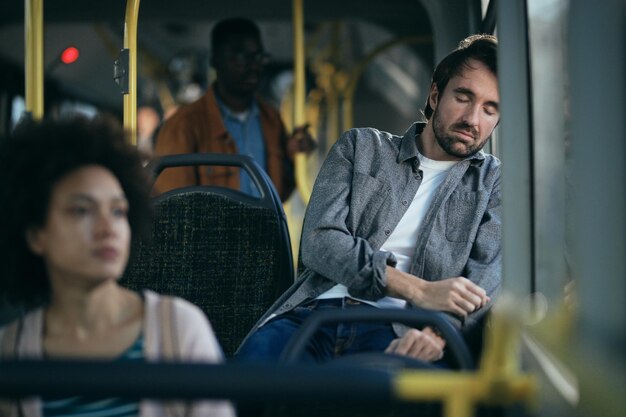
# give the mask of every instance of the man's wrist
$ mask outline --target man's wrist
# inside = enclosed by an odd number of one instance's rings
[[[425,287],[428,283],[424,280],[416,277],[412,281],[412,285],[410,286],[411,292],[410,297],[410,301],[416,306],[421,306],[424,298]]]
[[[404,273],[388,265],[386,270],[387,282],[387,295],[398,298],[401,298],[419,307],[423,298],[424,288],[427,282],[419,278],[406,273]]]

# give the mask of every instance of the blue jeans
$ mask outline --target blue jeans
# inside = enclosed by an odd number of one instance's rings
[[[289,340],[307,318],[316,311],[335,309],[371,308],[375,307],[347,298],[340,299],[314,300],[299,306],[288,312],[274,318],[251,335],[236,355],[236,360],[255,362],[277,362]],[[390,323],[333,323],[324,325],[314,335],[301,359],[304,362],[325,362],[340,356],[364,352],[383,352],[390,343],[396,336]]]

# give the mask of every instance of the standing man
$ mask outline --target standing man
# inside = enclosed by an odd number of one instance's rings
[[[185,153],[211,153],[242,154],[252,156],[269,175],[283,201],[289,197],[295,186],[293,163],[293,158],[296,152],[308,152],[313,149],[313,142],[305,127],[296,129],[292,135],[288,135],[278,112],[267,103],[257,94],[264,66],[269,62],[269,56],[263,48],[260,31],[255,22],[240,18],[232,18],[217,23],[212,32],[211,45],[211,64],[216,72],[216,81],[200,99],[179,109],[160,129],[157,139],[155,151],[156,156]],[[159,176],[155,185],[158,193],[185,186],[210,184],[239,189],[253,195],[255,190],[248,176],[234,167],[193,167],[189,168],[169,168]]]
[[[425,109],[426,123],[414,123],[402,137],[370,128],[349,130],[332,148],[318,176],[305,217],[301,247],[304,270],[297,281],[265,314],[239,349],[238,356],[244,360],[276,360],[291,336],[308,316],[317,310],[360,308],[408,308],[415,306],[444,312],[459,330],[468,332],[487,311],[500,286],[501,266],[500,160],[481,151],[499,121],[499,100],[496,56],[497,40],[491,35],[475,35],[466,39],[436,67]],[[430,328],[412,329],[396,324],[363,324],[342,323],[324,326],[308,346],[306,361],[325,361],[337,356],[366,351],[382,351],[410,356],[423,361],[437,361],[443,357],[444,341]]]

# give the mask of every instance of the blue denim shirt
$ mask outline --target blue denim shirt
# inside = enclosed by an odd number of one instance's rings
[[[263,170],[267,170],[266,165],[266,155],[265,144],[261,125],[259,108],[255,100],[252,101],[248,111],[247,117],[243,120],[239,118],[224,104],[216,93],[216,99],[226,128],[235,141],[239,154],[251,156],[260,165]],[[244,170],[240,170],[240,190],[247,194],[255,196],[259,196],[259,190],[254,186],[250,177]]]
[[[257,327],[274,314],[281,314],[308,300],[315,298],[338,283],[345,285],[352,296],[375,301],[386,295],[386,265],[394,266],[396,261],[392,253],[380,251],[382,245],[401,219],[421,184],[416,137],[426,125],[415,122],[402,137],[371,128],[355,129],[346,132],[331,150],[318,175],[305,217],[301,245],[302,264],[305,268],[296,281],[259,320]],[[456,276],[466,277],[484,289],[493,301],[501,282],[501,225],[500,160],[482,151],[454,165],[439,188],[420,228],[409,273],[430,282]],[[462,330],[467,330],[489,309],[488,305],[464,318],[449,315],[453,325]],[[405,330],[400,326],[393,326],[399,336]]]

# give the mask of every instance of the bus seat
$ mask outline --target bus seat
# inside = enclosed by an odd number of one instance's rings
[[[417,308],[407,309],[373,309],[369,308],[334,311],[319,311],[309,317],[289,341],[281,356],[281,361],[287,363],[296,363],[305,350],[308,342],[321,325],[328,323],[349,322],[395,322],[418,327],[429,326],[438,330],[441,335],[446,341],[446,355],[460,370],[472,370],[476,368],[471,352],[462,336],[445,317],[442,313]],[[432,365],[399,356],[373,353],[365,353],[342,357],[330,362],[329,365],[341,364],[358,365],[369,365],[386,368],[389,361],[389,369],[397,369],[399,364],[406,367],[425,368],[432,368]]]
[[[136,290],[147,288],[161,293],[179,296],[197,305],[207,314],[227,357],[231,356],[251,327],[282,292],[293,282],[294,274],[292,256],[287,224],[280,200],[267,175],[250,157],[237,155],[200,154],[183,154],[162,157],[149,165],[156,177],[166,167],[206,165],[219,166],[236,166],[247,171],[259,190],[260,197],[254,197],[235,190],[212,186],[192,186],[172,190],[153,198],[154,216],[151,234],[139,243],[122,280],[122,284]]]
[[[412,309],[371,309],[370,308],[333,311],[319,311],[309,317],[289,341],[281,356],[280,361],[287,364],[296,363],[305,351],[308,342],[321,325],[329,323],[346,322],[395,322],[413,326],[430,326],[437,329],[446,341],[446,359],[456,365],[458,369],[466,371],[474,370],[475,366],[470,350],[461,335],[441,313],[416,308]],[[353,403],[333,403],[312,401],[300,407],[277,404],[268,405],[264,411],[263,416],[290,416],[305,417],[323,415],[331,417],[348,415],[358,417],[407,417],[411,416],[432,417],[443,416],[441,403],[431,401],[413,403],[389,402],[376,405],[369,404],[365,406]],[[366,352],[343,356],[323,364],[320,366],[343,369],[346,373],[356,369],[371,369],[396,374],[407,369],[420,369],[428,371],[452,371],[453,369],[441,368],[435,365],[407,357],[376,352]],[[247,413],[244,408],[242,417],[252,417],[261,413]]]

